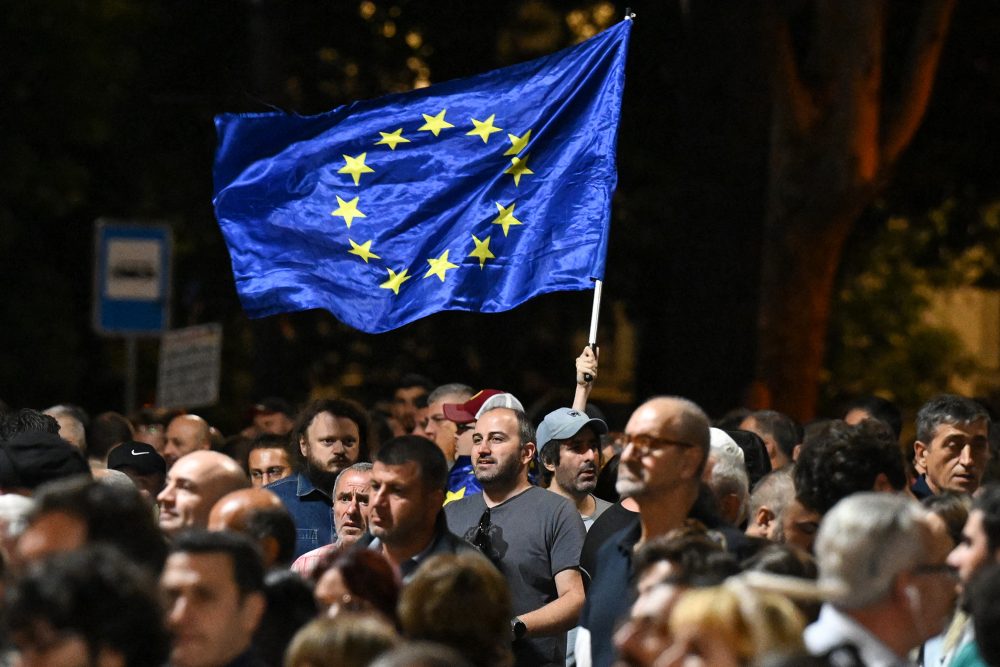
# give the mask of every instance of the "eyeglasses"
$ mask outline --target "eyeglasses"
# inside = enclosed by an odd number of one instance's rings
[[[647,456],[663,450],[670,446],[676,446],[684,449],[695,448],[694,444],[687,442],[655,437],[643,434],[635,435],[625,434],[623,439],[624,443],[624,448],[632,447],[639,456]]]

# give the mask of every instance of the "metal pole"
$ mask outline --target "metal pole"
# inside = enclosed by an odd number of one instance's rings
[[[137,385],[137,338],[133,335],[128,335],[125,337],[126,347],[126,375],[125,398],[125,415],[131,414],[136,405]]]
[[[599,280],[595,280],[595,287],[592,311],[592,316],[588,341],[591,348],[596,354],[596,343],[602,287],[603,281]],[[590,382],[594,379],[589,373],[585,373],[584,378],[586,382]]]

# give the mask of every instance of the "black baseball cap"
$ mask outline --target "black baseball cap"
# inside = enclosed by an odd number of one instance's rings
[[[107,467],[114,470],[120,470],[127,467],[132,468],[141,474],[166,473],[166,462],[154,447],[146,443],[131,440],[124,442],[112,449],[108,456]]]

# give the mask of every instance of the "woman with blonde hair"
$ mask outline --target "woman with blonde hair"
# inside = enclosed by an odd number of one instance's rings
[[[716,667],[742,667],[750,664],[755,659],[771,653],[791,653],[803,650],[802,637],[804,621],[801,613],[789,599],[776,593],[755,591],[736,579],[731,579],[719,586],[689,590],[682,594],[670,613],[668,626],[673,641],[655,663],[655,667],[691,666],[699,663]]]
[[[380,655],[396,646],[400,640],[394,628],[381,614],[343,611],[334,618],[321,618],[311,621],[295,635],[285,654],[284,667],[366,667]]]

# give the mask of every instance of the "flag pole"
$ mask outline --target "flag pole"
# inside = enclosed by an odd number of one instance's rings
[[[591,349],[596,353],[596,342],[599,316],[599,312],[601,297],[603,281],[595,279],[595,286],[591,322],[588,340]],[[589,383],[594,379],[590,373],[584,373],[584,380]]]

